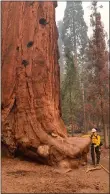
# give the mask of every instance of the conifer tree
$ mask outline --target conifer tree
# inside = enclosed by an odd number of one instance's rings
[[[102,124],[100,125],[104,132],[105,145],[107,145],[107,141],[106,137],[107,131],[106,127],[108,122],[107,116],[108,118],[108,95],[108,62],[106,46],[105,39],[104,27],[103,27],[101,19],[101,15],[99,11],[98,10],[97,1],[93,2],[91,7],[92,13],[90,17],[91,26],[93,30],[93,34],[91,38],[90,38],[88,55],[89,63],[88,67],[89,71],[89,75],[88,73],[89,78],[88,93],[88,100],[90,105],[90,102],[93,108],[93,114],[91,118],[93,119],[93,123],[94,125],[97,121]]]
[[[65,52],[68,50],[73,51],[74,54],[78,54],[81,53],[83,55],[85,47],[86,47],[87,41],[88,40],[87,35],[87,26],[84,20],[84,13],[81,1],[68,1],[66,7],[64,15],[63,23],[62,38],[64,42]]]
[[[66,56],[66,73],[65,78],[63,82],[62,89],[62,116],[64,120],[67,125],[71,124],[72,133],[73,135],[74,125],[76,125],[80,128],[81,127],[83,123],[83,119],[82,99],[81,90],[79,82],[79,80],[75,65],[74,64],[73,56],[69,51],[68,54]]]

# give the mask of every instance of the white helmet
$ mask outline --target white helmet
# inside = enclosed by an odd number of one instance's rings
[[[97,131],[96,130],[94,127],[92,130],[92,133]]]

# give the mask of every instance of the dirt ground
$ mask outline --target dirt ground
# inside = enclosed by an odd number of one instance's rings
[[[75,169],[71,171],[66,173],[62,173],[62,171],[57,171],[55,168],[44,165],[41,165],[37,163],[28,161],[24,161],[23,159],[17,159],[19,158],[12,159],[4,157],[2,159],[2,193],[110,193],[109,190],[109,174],[105,171],[103,169],[87,172],[86,174],[87,166],[83,166],[78,169]],[[106,168],[109,170],[109,151],[103,149],[102,151],[101,160],[101,164]]]

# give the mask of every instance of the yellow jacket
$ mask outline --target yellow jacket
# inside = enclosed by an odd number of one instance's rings
[[[91,137],[91,143],[95,144],[97,146],[101,145],[100,144],[100,136],[96,134],[92,135],[91,135],[90,139]]]
[[[93,134],[89,135],[91,134],[85,134],[87,135],[83,135],[82,137],[86,137],[84,138],[89,137],[91,138],[91,143],[95,144],[97,146],[101,145],[100,144],[101,139],[99,135],[97,134],[91,135]]]

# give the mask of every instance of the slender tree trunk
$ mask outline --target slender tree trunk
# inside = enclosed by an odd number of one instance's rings
[[[105,124],[104,117],[103,113],[104,113],[103,103],[102,98],[102,94],[100,92],[101,100],[101,106],[102,120],[103,131],[104,137],[104,144],[105,148],[108,148],[108,141],[107,128]]]
[[[70,104],[69,102],[70,106],[70,117],[71,129],[71,133],[73,137],[73,116],[72,103],[72,96],[71,91],[72,93],[71,84],[72,84],[71,81],[71,77],[69,77],[69,83],[70,87],[69,94],[69,100]]]
[[[101,103],[100,107],[101,109],[101,118],[103,130],[104,140],[104,145],[106,149],[108,147],[108,143],[107,132],[107,128],[105,124],[104,115],[104,108],[103,99],[103,95],[102,90],[100,76],[98,80],[99,86],[99,92]]]
[[[60,74],[58,62],[57,42],[58,38],[55,21],[55,12],[56,2],[17,2],[8,2],[2,1],[2,143],[6,145],[10,153],[14,154],[18,151],[32,158],[39,159],[43,162],[53,165],[58,163],[62,160],[66,159],[70,160],[78,156],[79,152],[82,156],[84,151],[89,146],[90,140],[81,138],[67,138],[67,131],[61,118],[59,109],[60,105]]]
[[[83,102],[83,106],[84,120],[84,129],[85,133],[87,133],[86,122],[86,116],[85,103],[85,97],[84,88],[84,84],[82,82],[82,90]]]
[[[76,37],[77,39],[76,35],[76,31],[74,23],[75,19],[74,18],[74,13],[73,16],[73,32],[74,42],[73,46],[74,56],[74,64],[76,69],[77,67],[77,44]]]

